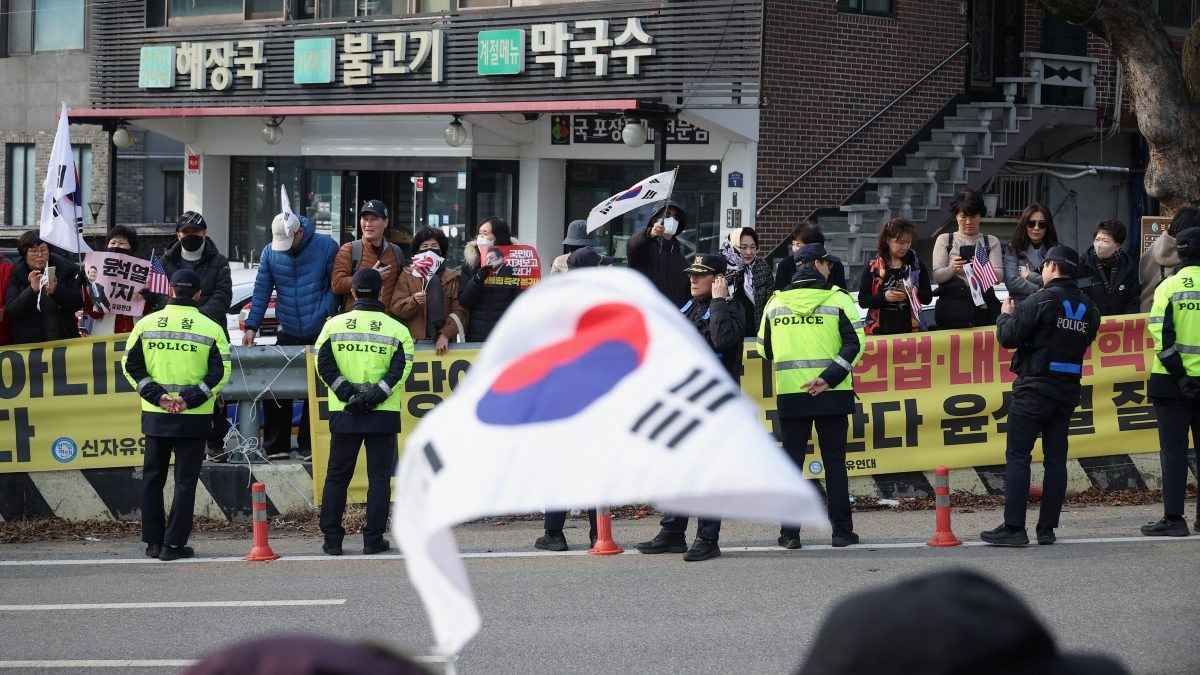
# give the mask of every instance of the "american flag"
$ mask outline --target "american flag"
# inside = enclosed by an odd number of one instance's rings
[[[999,283],[998,279],[989,261],[988,250],[984,243],[984,238],[981,238],[976,244],[974,257],[971,263],[973,278],[977,281],[980,291],[984,291]]]
[[[152,250],[150,263],[151,269],[147,281],[147,288],[150,292],[166,295],[169,290],[169,281],[160,258],[159,259]]]

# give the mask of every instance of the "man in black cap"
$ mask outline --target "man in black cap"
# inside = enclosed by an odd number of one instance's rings
[[[830,284],[831,260],[823,244],[813,243],[801,247],[793,254],[798,266],[791,282],[784,290],[773,294],[764,308],[758,334],[764,359],[774,361],[775,390],[783,447],[797,467],[803,471],[808,444],[815,426],[822,460],[807,463],[814,476],[824,474],[828,514],[832,529],[831,545],[840,548],[860,543],[858,534],[854,532],[845,459],[849,417],[855,410],[852,368],[862,356],[865,344],[864,323],[854,302],[842,288]],[[783,522],[777,542],[786,549],[801,549],[800,526]]]
[[[690,280],[691,299],[680,310],[691,323],[696,326],[707,343],[717,354],[735,384],[739,382],[743,349],[745,316],[741,305],[732,300],[724,275],[727,265],[725,258],[718,254],[694,255],[691,265],[684,269]],[[667,514],[660,520],[661,529],[654,539],[635,545],[642,554],[684,553],[684,561],[701,561],[717,557],[721,554],[718,544],[720,520],[698,518],[697,536],[691,548],[686,547],[685,532],[689,517]]]
[[[982,541],[999,546],[1026,546],[1030,541],[1025,527],[1032,447],[1041,434],[1045,472],[1039,518],[1036,527],[1037,544],[1053,545],[1067,485],[1068,422],[1081,398],[1081,381],[1084,355],[1097,334],[1101,317],[1090,298],[1080,290],[1075,280],[1080,261],[1076,251],[1059,244],[1048,251],[1040,269],[1044,286],[1018,305],[1011,297],[1004,301],[996,326],[998,342],[1005,348],[1016,349],[1010,369],[1016,373],[1009,410],[1006,455],[1004,524],[980,534]]]
[[[360,238],[344,244],[339,248],[335,257],[331,281],[333,292],[340,298],[342,311],[348,311],[354,301],[350,292],[351,280],[356,271],[361,268],[377,269],[383,280],[383,287],[378,299],[383,303],[386,311],[393,314],[393,295],[396,285],[396,280],[406,264],[406,259],[400,247],[386,239],[390,221],[388,209],[381,200],[365,201],[360,209]]]
[[[390,482],[397,463],[397,435],[400,430],[401,392],[412,365],[414,347],[410,333],[404,325],[387,314],[379,297],[384,282],[378,270],[368,268],[357,271],[352,278],[351,292],[355,300],[351,310],[328,319],[315,343],[317,354],[317,372],[332,394],[329,399],[331,444],[319,522],[324,538],[323,551],[330,555],[341,555],[345,531],[341,523],[347,496],[360,448],[365,445],[368,482],[366,520],[363,532],[363,554],[381,553],[391,547],[385,538],[390,500]]]
[[[865,673],[919,673],[923,675],[1031,675],[1125,675],[1128,671],[1115,660],[1101,655],[1067,654],[1058,649],[1051,634],[1020,599],[994,581],[970,570],[954,570],[926,574],[847,597],[830,610],[798,675],[857,675]],[[904,616],[911,607],[921,607],[918,618]]]
[[[124,373],[142,399],[142,431],[145,437],[142,501],[142,539],[146,544],[145,555],[167,561],[194,556],[194,550],[186,545],[191,532],[196,488],[204,455],[205,438],[210,431],[214,400],[230,376],[229,345],[224,326],[216,324],[197,308],[202,294],[202,280],[196,272],[183,268],[171,276],[170,298],[166,307],[139,320],[128,338],[123,358]],[[175,457],[174,494],[170,514],[164,526],[163,491],[173,452]]]
[[[168,278],[172,278],[177,271],[186,269],[196,272],[200,279],[200,297],[198,307],[202,313],[220,326],[225,327],[226,313],[232,300],[232,283],[229,262],[226,256],[220,253],[213,241],[207,238],[207,222],[199,212],[187,211],[178,218],[176,229],[178,242],[162,255],[163,268]],[[212,427],[208,439],[209,456],[215,461],[224,461],[226,454],[224,450],[225,439],[229,426],[226,416],[226,404],[219,396],[213,407]],[[162,307],[168,298],[159,296],[156,305]]]

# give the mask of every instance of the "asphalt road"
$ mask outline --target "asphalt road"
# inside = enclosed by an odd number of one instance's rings
[[[978,532],[999,523],[999,511],[955,514],[955,532],[969,544],[948,550],[924,547],[933,527],[933,512],[855,514],[865,544],[847,549],[829,549],[827,532],[804,532],[805,549],[789,552],[774,547],[774,525],[727,523],[722,534],[723,557],[703,563],[684,563],[678,555],[596,557],[533,551],[531,542],[540,532],[538,523],[475,524],[459,527],[458,536],[483,616],[483,630],[457,661],[458,673],[683,672],[787,673],[797,669],[828,609],[847,593],[917,574],[962,565],[989,574],[1020,594],[1050,627],[1064,650],[1108,652],[1137,674],[1199,672],[1200,586],[1192,577],[1200,549],[1200,536],[1157,541],[1137,536],[1137,526],[1156,517],[1158,506],[1078,508],[1065,513],[1058,546],[1000,549],[975,545]],[[0,669],[24,672],[168,673],[222,645],[264,633],[314,633],[352,640],[376,640],[416,653],[428,652],[432,639],[427,620],[398,555],[324,557],[317,537],[273,537],[271,546],[285,557],[270,563],[248,563],[235,559],[249,552],[249,534],[194,537],[199,560],[167,563],[145,559],[136,540],[5,545],[0,551]],[[880,607],[877,625],[863,626],[864,635],[897,622],[921,620],[922,607]],[[656,522],[617,521],[616,538],[625,548],[654,534]],[[581,546],[586,539],[586,521],[571,521],[567,540]],[[223,605],[132,607],[126,603],[197,603]],[[111,602],[108,608],[60,607]],[[310,604],[261,606],[260,601]],[[39,659],[58,667],[31,667]],[[359,543],[348,538],[347,553]]]

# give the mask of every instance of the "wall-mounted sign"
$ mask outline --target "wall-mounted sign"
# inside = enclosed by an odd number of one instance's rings
[[[206,42],[181,42],[176,50],[175,69],[178,74],[189,75],[188,88],[195,90],[206,89],[206,84],[218,91],[226,91],[236,79],[243,80],[245,85],[253,89],[262,89],[262,67],[265,63],[263,40],[229,40]]]
[[[299,39],[293,43],[293,83],[300,84],[329,84],[335,81],[336,62],[335,57],[336,39],[332,37]]]
[[[519,74],[524,71],[525,43],[525,31],[518,29],[512,30],[496,30],[482,31],[478,33],[478,59],[477,72],[481,75],[508,75]]]
[[[744,175],[740,172],[730,172],[728,175],[728,188],[743,188]]]
[[[140,49],[139,72],[139,88],[173,88],[175,69],[175,46],[144,46]]]
[[[551,145],[567,145],[572,143],[589,144],[609,144],[622,143],[622,132],[624,121],[619,117],[589,114],[557,115],[552,117],[551,130]],[[667,121],[666,130],[668,144],[708,144],[710,138],[708,131],[683,120],[676,119]],[[654,131],[650,128],[647,143],[652,143],[654,139]],[[565,134],[560,125],[568,124],[569,134]]]

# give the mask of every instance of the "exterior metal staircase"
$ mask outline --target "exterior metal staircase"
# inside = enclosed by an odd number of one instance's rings
[[[1027,52],[1023,54],[1029,76],[996,79],[1003,87],[1004,101],[962,103],[918,144],[917,150],[899,158],[865,181],[865,190],[856,191],[857,196],[838,207],[843,216],[819,219],[831,252],[844,260],[851,285],[856,283],[862,267],[873,257],[878,228],[895,216],[913,221],[922,239],[931,237],[949,220],[949,205],[961,190],[980,191],[1008,160],[1013,159],[1036,132],[1053,125],[1095,125],[1095,76],[1099,61],[1093,58]],[[1073,87],[1083,89],[1083,106],[1073,107],[1041,105],[1043,86]]]

